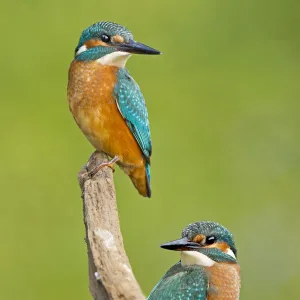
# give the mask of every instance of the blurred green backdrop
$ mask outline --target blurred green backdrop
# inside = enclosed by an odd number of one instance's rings
[[[200,220],[215,220],[229,228],[235,235],[242,272],[242,299],[275,299],[300,298],[298,286],[300,261],[298,251],[300,244],[299,195],[300,157],[299,153],[300,31],[300,2],[290,0],[218,1],[197,0],[181,2],[171,1],[64,1],[11,0],[2,3],[0,15],[2,41],[1,50],[1,174],[1,201],[0,208],[1,248],[0,299],[89,299],[87,276],[87,261],[82,218],[82,206],[76,174],[94,150],[77,127],[69,111],[66,98],[67,72],[81,31],[96,21],[111,20],[125,25],[133,32],[136,39],[162,51],[163,55],[159,57],[136,56],[131,58],[127,66],[144,93],[149,110],[153,142],[152,175],[153,198],[149,200],[140,197],[125,174],[119,170],[115,173],[120,217],[125,245],[136,276],[146,295],[168,268],[178,260],[180,255],[159,249],[159,244],[179,237],[183,227],[192,222]]]

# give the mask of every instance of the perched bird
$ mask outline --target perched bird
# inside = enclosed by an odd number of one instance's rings
[[[150,158],[152,149],[147,108],[142,94],[138,85],[130,75],[125,67],[126,62],[132,54],[160,54],[159,51],[133,40],[133,34],[123,26],[110,22],[98,22],[85,29],[82,33],[75,51],[75,57],[71,64],[69,71],[68,90],[68,100],[70,109],[78,126],[96,149],[105,153],[112,157],[111,161],[102,164],[91,172],[95,174],[102,166],[111,166],[116,162],[129,176],[140,194],[146,197],[151,197],[150,178]]]
[[[237,262],[236,257],[237,252],[231,232],[218,223],[204,221],[194,223],[187,226],[182,232],[182,238],[165,244],[161,245],[162,248],[170,250],[181,251],[181,261],[176,264],[172,267],[168,271],[153,289],[148,299],[151,300],[178,300],[176,299],[190,300],[199,299],[197,300],[239,299],[240,287],[240,268]]]

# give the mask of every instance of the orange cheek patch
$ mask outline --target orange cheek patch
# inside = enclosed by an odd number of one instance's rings
[[[112,37],[112,41],[116,43],[123,43],[124,42],[124,38],[123,37],[119,35],[116,35]]]
[[[99,40],[95,39],[92,39],[87,41],[83,44],[87,47],[87,49],[99,46],[104,46],[108,47],[109,46],[105,43]]]
[[[215,243],[211,245],[205,246],[205,248],[216,248],[222,251],[223,252],[224,252],[230,247],[226,244],[228,243],[222,242],[218,242],[216,243]]]
[[[196,235],[193,239],[193,242],[199,243],[200,245],[201,241],[206,237],[204,235],[198,234],[200,235]]]

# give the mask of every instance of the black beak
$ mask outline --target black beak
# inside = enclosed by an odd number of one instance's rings
[[[199,249],[200,247],[201,246],[197,243],[189,241],[186,237],[181,239],[180,239],[169,242],[161,245],[160,247],[165,249],[170,250],[180,251],[185,250],[185,251]]]
[[[161,52],[157,50],[143,44],[130,39],[128,43],[122,43],[115,47],[120,51],[122,51],[135,54],[141,54],[156,55],[161,54]]]

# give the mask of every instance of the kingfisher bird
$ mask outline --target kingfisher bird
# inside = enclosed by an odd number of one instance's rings
[[[105,153],[113,159],[100,165],[89,173],[93,175],[101,168],[105,166],[113,167],[115,162],[127,173],[140,194],[146,197],[151,197],[150,178],[150,159],[152,148],[149,125],[148,114],[144,98],[138,85],[125,67],[126,62],[132,54],[147,54],[158,55],[160,51],[135,41],[131,32],[121,25],[111,22],[102,21],[94,24],[83,31],[75,51],[75,56],[70,66],[68,82],[68,100],[70,109],[76,122],[87,138],[96,149]]]
[[[154,288],[148,298],[150,300],[174,300],[181,299],[188,300],[196,299],[200,300],[239,299],[240,289],[240,267],[236,260],[237,252],[232,235],[228,229],[215,222],[205,221],[189,224],[182,232],[182,238],[161,245],[162,248],[170,250],[181,251],[181,261],[172,266]]]

